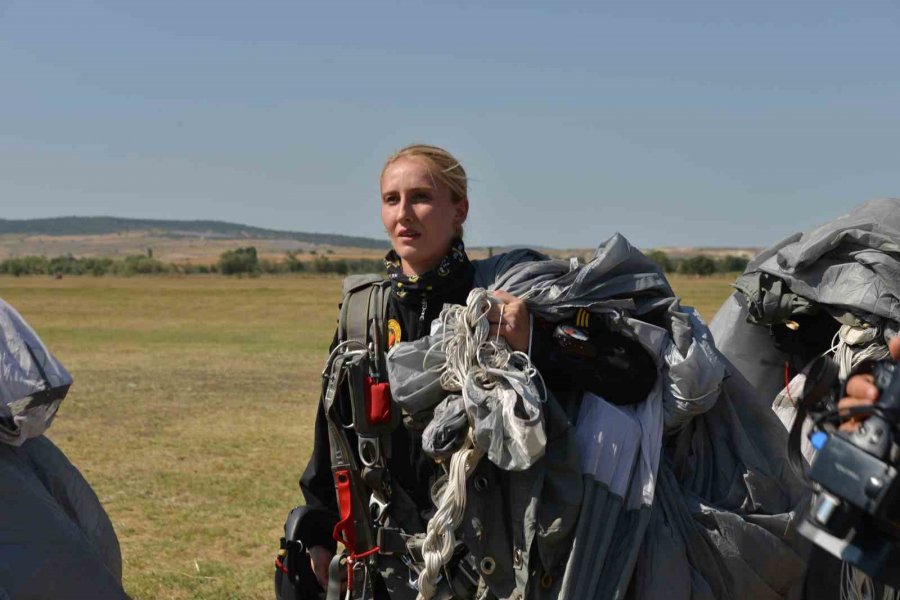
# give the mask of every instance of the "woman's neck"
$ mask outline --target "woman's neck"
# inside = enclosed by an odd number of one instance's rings
[[[411,276],[419,276],[430,271],[435,269],[440,264],[442,257],[433,262],[424,264],[411,264],[406,260],[401,258],[401,268],[404,275]]]

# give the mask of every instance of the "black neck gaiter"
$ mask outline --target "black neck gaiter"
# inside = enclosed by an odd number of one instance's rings
[[[467,294],[471,284],[474,268],[465,251],[465,247],[461,238],[454,238],[448,252],[436,268],[420,275],[407,275],[403,273],[400,258],[393,249],[385,256],[385,266],[392,285],[392,290],[396,297],[405,303],[414,302],[435,298],[444,301],[457,301],[461,291]]]

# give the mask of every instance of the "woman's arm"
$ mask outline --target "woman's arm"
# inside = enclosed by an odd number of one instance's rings
[[[313,449],[308,463],[300,479],[299,484],[309,511],[305,515],[300,526],[301,540],[308,549],[312,570],[323,589],[328,587],[328,567],[336,551],[336,543],[332,536],[333,529],[339,518],[331,466],[330,447],[327,421],[321,396],[317,410],[314,430]],[[337,332],[329,349],[333,350],[337,343]],[[323,382],[322,396],[326,387]]]

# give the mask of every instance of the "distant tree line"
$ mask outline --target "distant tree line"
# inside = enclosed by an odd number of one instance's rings
[[[263,274],[282,274],[301,273],[345,275],[357,273],[384,273],[384,265],[382,259],[355,259],[335,258],[310,251],[311,259],[305,260],[299,259],[300,252],[287,252],[281,260],[260,258],[255,247],[250,246],[223,252],[216,263],[210,265],[183,263],[166,263],[153,258],[152,250],[148,249],[147,254],[128,256],[122,259],[100,258],[81,258],[70,255],[49,258],[42,256],[30,256],[11,258],[0,261],[0,274],[20,275],[91,275],[96,276],[111,275],[126,276],[152,274],[216,274],[243,276],[255,276]],[[742,272],[749,262],[747,258],[731,255],[720,258],[701,255],[684,258],[673,258],[658,249],[647,253],[666,273],[675,273],[699,275]]]
[[[344,275],[358,273],[384,272],[384,265],[382,259],[354,259],[332,258],[310,252],[314,256],[311,260],[303,261],[298,258],[299,252],[287,252],[282,260],[259,259],[255,246],[226,251],[221,254],[218,261],[211,265],[163,262],[152,257],[152,250],[148,249],[147,255],[132,255],[121,259],[76,257],[71,254],[52,258],[41,256],[29,256],[10,258],[0,261],[0,273],[16,276],[31,275],[61,276],[66,275],[88,275],[99,276],[108,275],[127,276],[153,274],[180,274],[184,275],[217,273],[226,275],[253,276],[264,274],[278,274],[303,273]]]
[[[719,258],[714,258],[703,254],[682,258],[674,258],[659,250],[654,250],[647,253],[648,257],[659,265],[664,272],[707,276],[717,273],[727,273],[744,272],[750,260],[740,256],[729,255]]]

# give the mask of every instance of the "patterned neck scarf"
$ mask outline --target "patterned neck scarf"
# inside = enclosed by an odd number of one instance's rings
[[[436,268],[420,275],[405,275],[402,270],[401,259],[393,249],[385,256],[385,266],[392,285],[392,289],[396,296],[401,299],[414,298],[424,296],[443,295],[447,292],[456,288],[463,281],[468,282],[470,273],[473,268],[466,254],[464,244],[461,238],[454,238],[451,244],[449,252],[442,259]]]

